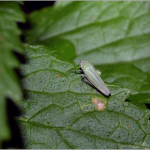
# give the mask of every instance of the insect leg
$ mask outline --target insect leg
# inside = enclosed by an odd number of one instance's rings
[[[83,79],[81,74],[81,83],[80,88],[83,84]]]
[[[82,73],[84,71],[80,70],[72,70],[71,72],[75,73],[79,74],[77,73]]]
[[[88,84],[94,88],[97,95],[99,92],[98,91],[90,81],[88,80],[86,75],[84,74],[81,75],[81,81],[83,85],[83,80]]]
[[[86,75],[85,74],[81,74],[81,84],[80,88],[83,84],[83,79],[85,82],[86,78]]]
[[[87,78],[85,74],[82,74],[81,77],[82,83],[83,85],[83,80],[90,85],[93,86],[93,85]]]

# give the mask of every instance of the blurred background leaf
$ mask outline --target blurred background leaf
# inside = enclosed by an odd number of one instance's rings
[[[21,87],[19,83],[18,78],[14,70],[13,69],[18,67],[19,66],[19,62],[16,58],[13,52],[13,50],[17,52],[18,53],[23,53],[24,48],[22,43],[21,43],[19,35],[21,34],[21,32],[18,27],[16,23],[17,22],[24,22],[25,18],[23,13],[20,9],[19,5],[15,2],[0,2],[0,146],[1,148],[2,141],[10,139],[11,135],[8,123],[7,113],[6,106],[6,98],[10,98],[11,99],[15,102],[21,101],[22,99],[22,94]]]
[[[129,100],[140,103],[150,103],[150,80],[149,76],[150,70],[150,40],[149,42],[150,34],[150,2],[137,2],[133,1],[123,2],[109,2],[105,1],[97,2],[57,2],[52,9],[52,7],[45,8],[40,11],[36,11],[29,16],[29,21],[31,22],[32,28],[26,34],[26,38],[29,43],[33,40],[36,43],[43,44],[59,51],[62,55],[56,58],[63,60],[74,60],[78,65],[80,60],[87,60],[97,66],[101,70],[103,79],[108,82],[125,86],[131,90],[131,94]]]

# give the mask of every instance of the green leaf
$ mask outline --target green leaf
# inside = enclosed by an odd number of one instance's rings
[[[20,53],[23,53],[23,46],[20,40],[19,36],[21,33],[17,26],[16,22],[20,22],[24,21],[24,16],[20,9],[18,4],[15,2],[0,2],[0,119],[0,146],[1,148],[1,143],[2,141],[10,138],[10,133],[6,115],[6,96],[8,99],[8,97],[12,99],[16,102],[21,100],[22,99],[22,95],[21,88],[16,75],[13,69],[19,66],[19,62],[15,57],[12,50],[14,50]]]
[[[87,60],[100,68],[103,76],[106,81],[110,83],[122,85],[131,90],[130,101],[142,103],[150,103],[150,81],[149,77],[150,73],[150,49],[149,51],[150,44],[149,40],[150,36],[150,2],[141,1],[135,2],[136,1],[113,2],[102,1],[100,2],[92,1],[94,2],[57,2],[53,9],[52,7],[44,8],[43,10],[32,13],[29,17],[32,27],[27,33],[27,37],[28,41],[31,41],[31,36],[36,42],[50,47],[59,51],[63,51],[64,54],[58,58],[62,60],[74,60],[78,65],[80,60]],[[105,78],[106,73],[108,77]],[[104,71],[105,75],[103,75]]]
[[[70,62],[66,62],[58,59],[53,56],[54,51],[50,48],[39,45],[28,45],[26,49],[26,55],[28,63],[21,66],[21,71],[24,75],[22,82],[27,95],[26,101],[20,103],[23,113],[22,117],[18,118],[18,122],[22,129],[22,134],[24,135],[25,143],[24,148],[47,148],[51,149],[55,148],[59,149],[64,148],[66,149],[71,148],[89,148],[93,149],[108,148],[150,148],[149,140],[150,126],[149,127],[150,121],[149,120],[150,112],[143,104],[137,105],[124,100],[128,98],[130,90],[122,86],[107,84],[112,94],[108,99],[100,94],[96,94],[93,88],[85,83],[80,88],[81,75],[70,72],[80,67],[74,65],[76,64]],[[99,104],[103,104],[103,110],[99,110]]]

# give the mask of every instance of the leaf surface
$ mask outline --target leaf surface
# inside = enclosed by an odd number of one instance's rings
[[[71,71],[79,68],[73,63],[60,60],[53,56],[53,51],[51,48],[40,45],[28,45],[26,49],[27,64],[21,66],[21,71],[24,75],[22,82],[28,98],[20,104],[23,111],[23,116],[17,119],[22,129],[22,133],[25,139],[25,143],[24,148],[48,148],[50,149],[55,148],[59,149],[64,148],[89,148],[93,149],[108,148],[150,148],[149,141],[150,126],[149,117],[150,111],[146,108],[144,104],[133,104],[125,100],[129,97],[130,90],[122,86],[111,84],[107,84],[112,94],[108,99],[100,94],[96,94],[93,88],[85,83],[80,87],[81,75],[72,73]],[[107,107],[100,111],[98,109],[98,102],[102,103]]]
[[[87,60],[100,68],[104,79],[109,83],[117,84],[125,86],[131,90],[130,100],[134,102],[145,103],[150,103],[150,78],[149,80],[150,66],[150,27],[150,2],[139,1],[137,2],[133,1],[123,2],[109,2],[105,1],[101,2],[58,2],[54,7],[44,8],[43,10],[32,13],[29,17],[32,27],[32,29],[27,32],[27,39],[31,40],[30,36],[37,42],[55,49],[60,52],[61,56],[57,56],[60,60],[74,60],[78,65],[81,60]],[[103,73],[103,72],[109,76],[107,79]]]

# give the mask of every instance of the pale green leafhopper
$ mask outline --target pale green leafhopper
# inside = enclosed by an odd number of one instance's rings
[[[81,61],[80,62],[80,69],[82,70],[78,70],[74,71],[75,73],[80,72],[81,74],[81,81],[83,85],[83,80],[89,84],[93,87],[98,91],[104,95],[106,96],[110,96],[111,94],[110,90],[107,87],[99,75],[101,74],[99,70],[96,70],[92,64],[87,61],[83,60]]]

